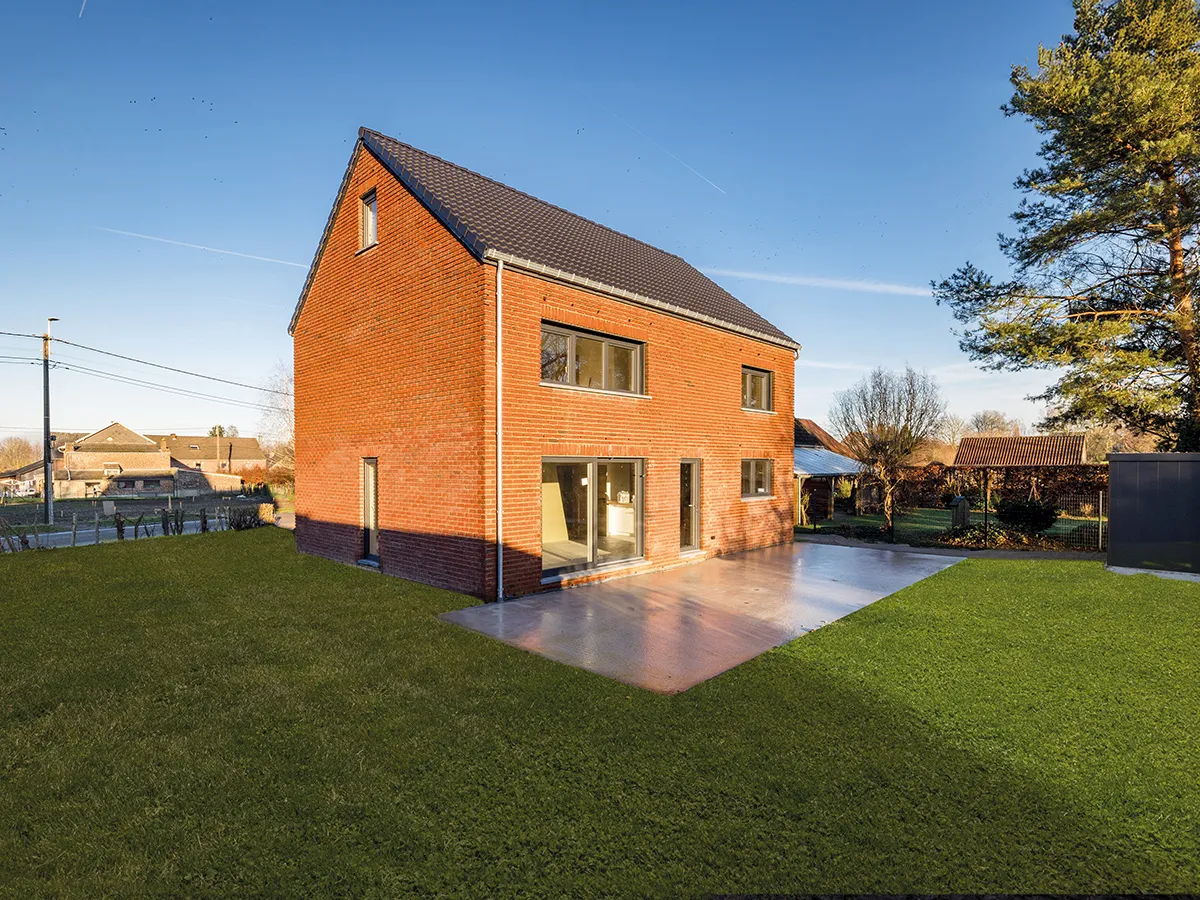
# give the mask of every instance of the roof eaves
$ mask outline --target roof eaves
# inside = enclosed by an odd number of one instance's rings
[[[611,297],[672,314],[680,317],[744,335],[777,346],[787,347],[797,353],[802,349],[802,345],[785,336],[781,338],[731,323],[727,321],[690,310],[568,272],[488,248],[483,255],[484,260],[502,261],[507,265],[558,281],[586,288]]]

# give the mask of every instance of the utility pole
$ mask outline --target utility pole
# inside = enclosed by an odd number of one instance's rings
[[[48,317],[46,330],[43,336],[43,385],[44,401],[43,468],[44,522],[49,525],[54,523],[53,498],[52,445],[50,427],[50,382],[49,371],[51,323],[60,320],[54,317]]]

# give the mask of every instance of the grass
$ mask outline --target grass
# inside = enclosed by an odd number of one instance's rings
[[[971,560],[673,698],[655,695],[557,664],[441,622],[436,613],[470,603],[469,598],[294,554],[289,533],[267,529],[0,557],[0,894],[23,897],[170,894],[690,895],[705,892],[1194,892],[1200,890],[1200,628],[1200,585],[1112,575],[1095,563]]]

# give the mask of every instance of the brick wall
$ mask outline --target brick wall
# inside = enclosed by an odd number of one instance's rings
[[[360,151],[319,269],[294,332],[296,435],[296,537],[298,549],[351,563],[362,556],[362,458],[378,457],[380,558],[382,571],[479,595],[484,595],[484,446],[483,284],[488,272],[366,150]],[[359,253],[360,197],[374,187],[377,191],[378,246]]]
[[[656,568],[680,562],[679,466],[682,459],[701,459],[700,517],[703,555],[709,556],[791,540],[793,520],[792,468],[794,357],[792,351],[508,269],[504,273],[505,554],[505,592],[518,595],[539,589],[541,577],[541,458],[547,456],[630,457],[644,459],[644,568]],[[645,397],[594,393],[540,385],[540,325],[543,319],[645,343]],[[741,410],[741,371],[743,364],[774,371],[774,415]],[[774,459],[772,498],[741,499],[741,459]],[[598,576],[576,575],[570,581],[588,581]],[[494,303],[494,272],[488,304]]]
[[[489,598],[495,596],[495,267],[480,264],[364,149],[358,157],[322,261],[294,333],[296,409],[296,478],[297,546],[301,550],[352,563],[362,556],[362,457],[378,457],[381,570]],[[702,557],[791,540],[793,519],[792,460],[794,356],[789,350],[545,280],[506,267],[504,278],[504,514],[505,594],[524,594],[541,588],[541,461],[544,456],[628,457],[645,460],[643,569],[679,564],[679,462],[700,458]],[[540,323],[545,319],[646,343],[645,385],[648,398],[589,393],[540,385]],[[751,365],[775,372],[774,415],[741,410],[741,365]],[[774,496],[750,501],[740,498],[741,459],[774,459]],[[379,246],[359,254],[359,198],[372,187],[378,191]]]

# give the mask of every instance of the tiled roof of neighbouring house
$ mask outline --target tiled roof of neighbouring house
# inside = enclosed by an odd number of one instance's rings
[[[479,259],[490,253],[512,257],[566,275],[588,282],[598,289],[609,288],[646,298],[702,320],[708,320],[798,349],[799,344],[681,258],[380,133],[362,127],[359,133],[362,144]],[[310,286],[333,220],[331,216],[292,320],[293,328]]]
[[[256,437],[223,437],[175,435],[146,435],[157,442],[166,442],[166,449],[175,459],[245,459],[265,461],[264,453]]]
[[[1084,434],[1069,434],[1015,437],[966,437],[961,440],[955,456],[954,465],[958,467],[993,468],[1016,468],[1081,465],[1086,463]]]
[[[836,439],[810,419],[795,418],[794,423],[794,447],[821,447],[834,453],[848,457],[852,455],[846,445]]]

